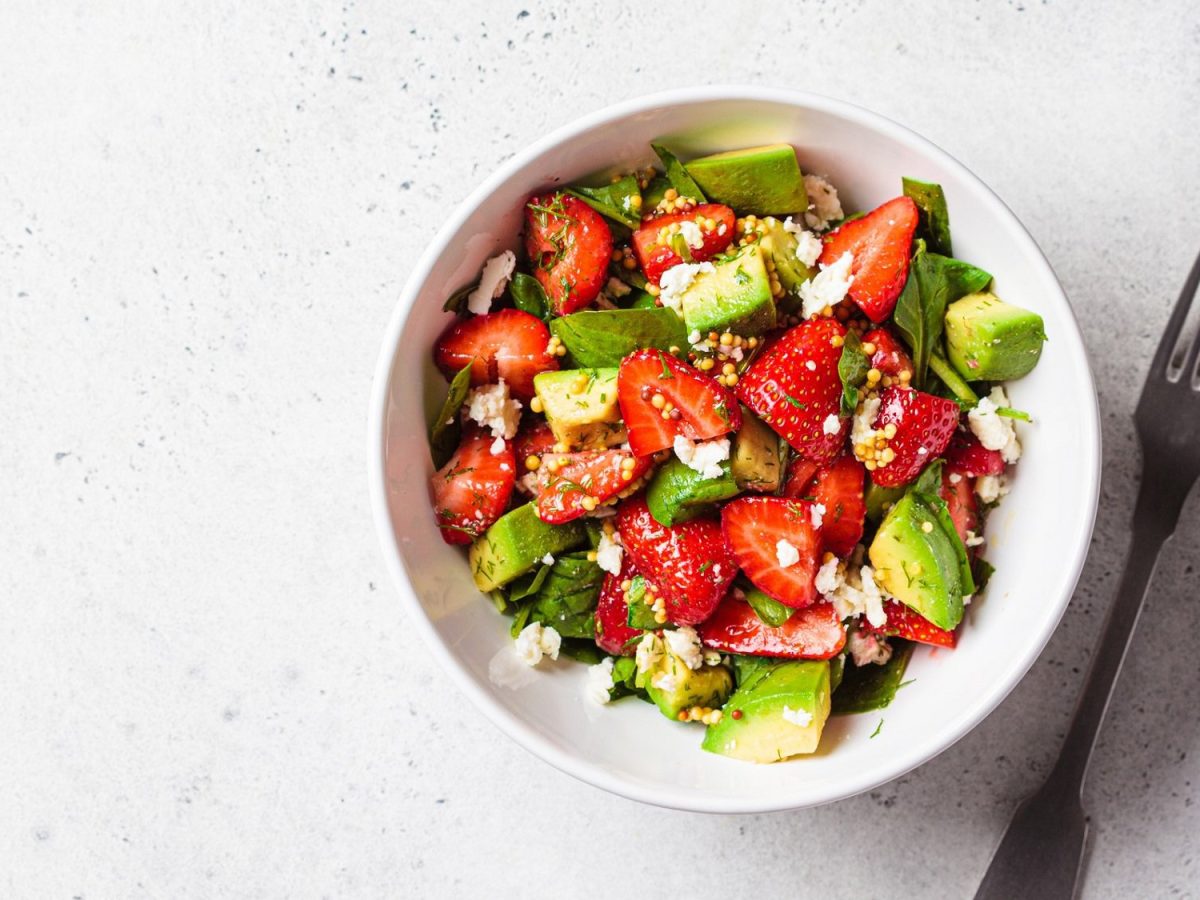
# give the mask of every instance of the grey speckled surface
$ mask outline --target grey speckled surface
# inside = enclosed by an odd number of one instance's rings
[[[702,896],[966,897],[979,877],[1014,802],[1047,771],[1126,547],[1138,456],[1129,417],[1150,350],[1200,240],[1200,17],[1193,3],[796,3],[709,14],[696,5],[617,5],[603,21],[563,4],[230,3],[226,2],[51,4],[12,0],[0,7],[0,304],[0,685],[0,892],[8,897],[215,896],[592,896],[594,884]],[[704,81],[762,82],[838,94],[901,120],[949,150],[994,187],[1033,231],[1073,297],[1095,363],[1104,414],[1104,495],[1089,565],[1063,625],[1030,675],[980,728],[931,764],[866,796],[805,813],[715,819],[642,807],[569,780],[506,741],[452,690],[407,625],[378,558],[364,487],[364,409],[378,337],[415,255],[445,210],[524,143],[582,112],[640,92]],[[1162,566],[1086,791],[1097,829],[1084,895],[1093,899],[1195,894],[1200,732],[1194,657],[1199,513],[1194,502]],[[651,33],[669,22],[669,49]]]

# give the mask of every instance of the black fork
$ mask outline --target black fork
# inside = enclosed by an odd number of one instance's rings
[[[1019,805],[976,894],[974,900],[1069,900],[1074,896],[1084,852],[1088,826],[1080,797],[1090,758],[1162,547],[1173,533],[1185,501],[1200,472],[1200,379],[1197,374],[1200,334],[1180,348],[1185,324],[1200,285],[1200,256],[1192,268],[1155,355],[1135,413],[1135,421],[1143,455],[1143,475],[1133,518],[1131,547],[1117,595],[1112,603],[1071,724],[1056,764],[1040,790]]]

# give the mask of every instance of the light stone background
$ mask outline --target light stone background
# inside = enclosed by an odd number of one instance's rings
[[[582,3],[463,3],[6,0],[0,7],[0,896],[17,898],[494,896],[965,897],[975,888],[1015,801],[1037,784],[1052,760],[1127,546],[1138,459],[1130,417],[1150,352],[1200,241],[1200,14],[1193,3],[844,2],[764,4],[612,4],[602,17]],[[717,818],[644,807],[570,780],[501,737],[448,683],[407,623],[382,566],[368,510],[364,453],[368,387],[380,335],[413,260],[452,205],[519,147],[582,112],[650,90],[715,81],[764,83],[832,93],[901,120],[959,157],[1007,200],[1045,250],[1077,307],[1098,378],[1105,438],[1104,493],[1089,565],[1062,626],[1029,676],[983,725],[936,761],[868,795],[809,812]],[[1200,757],[1196,507],[1193,503],[1161,568],[1086,790],[1096,834],[1084,893],[1089,899],[1197,895]]]

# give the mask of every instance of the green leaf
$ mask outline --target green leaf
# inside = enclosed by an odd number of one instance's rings
[[[662,162],[668,179],[680,196],[691,198],[703,203],[707,199],[702,191],[676,156],[660,144],[651,143],[652,148]]]
[[[615,657],[612,676],[614,685],[609,693],[611,700],[616,700],[625,696],[634,695],[646,698],[646,691],[636,686],[637,667],[634,657]]]
[[[733,664],[735,679],[738,690],[745,690],[758,681],[767,674],[779,663],[778,659],[767,657],[732,655],[731,659]]]
[[[926,251],[925,242],[918,239],[905,286],[897,302],[892,319],[912,350],[914,365],[913,384],[917,387],[923,387],[931,355],[939,347],[944,328],[944,315],[948,304],[968,294],[982,290],[991,280],[990,274],[967,263]]]
[[[630,589],[627,593],[627,623],[629,627],[641,630],[653,630],[661,627],[655,620],[653,611],[644,601],[646,589],[644,576],[638,575],[632,579]]]
[[[665,352],[672,347],[686,346],[686,330],[681,319],[674,311],[666,308],[649,309],[588,310],[553,319],[550,323],[551,332],[564,344],[576,367],[616,367],[624,357],[641,348],[655,348]]]
[[[508,287],[509,294],[515,307],[540,319],[547,319],[551,311],[551,306],[544,289],[538,280],[530,275],[518,272],[513,277]]]
[[[664,198],[666,190],[671,188],[672,184],[669,178],[662,174],[655,174],[642,192],[643,200],[643,210],[646,214],[650,214]]]
[[[910,489],[918,494],[937,495],[941,489],[943,482],[942,472],[943,464],[941,460],[935,460],[926,466]]]
[[[594,634],[594,611],[605,574],[596,563],[588,560],[586,551],[559,556],[552,565],[540,586],[531,598],[529,620],[552,626],[563,638],[592,638]]]
[[[1026,422],[1032,422],[1032,416],[1027,412],[1009,407],[996,407],[996,413],[997,415],[1015,419]]]
[[[567,188],[567,192],[586,203],[602,215],[631,229],[637,229],[641,223],[640,211],[642,206],[641,194],[636,176],[627,175],[615,182],[598,187],[578,186]]]
[[[751,588],[744,591],[746,600],[760,620],[769,627],[779,627],[783,625],[789,620],[796,610],[783,604],[757,588]]]
[[[963,408],[968,409],[973,408],[978,402],[978,397],[969,385],[940,353],[935,350],[929,356],[929,366]]]
[[[983,591],[995,571],[995,567],[980,556],[976,561],[976,570],[975,577],[976,593]]]
[[[447,312],[452,312],[459,315],[463,315],[466,310],[466,305],[468,297],[473,290],[479,286],[478,278],[476,281],[453,292],[445,302],[442,309]]]
[[[859,401],[859,389],[865,382],[870,366],[870,358],[863,352],[861,339],[857,332],[851,330],[846,333],[838,365],[838,371],[843,387],[840,413],[843,418],[853,416]]]
[[[440,469],[449,461],[458,445],[461,434],[461,427],[458,415],[470,389],[470,376],[472,364],[468,362],[454,377],[449,384],[446,397],[439,411],[429,426],[429,442],[431,454],[435,468]]]
[[[948,210],[943,190],[939,184],[926,182],[902,177],[903,193],[915,201],[919,209],[918,235],[925,238],[931,251],[946,256],[952,256],[952,249]]]
[[[639,269],[626,269],[622,264],[614,262],[610,262],[609,269],[609,274],[633,288],[644,292],[649,282]]]
[[[913,648],[911,642],[891,639],[892,655],[888,662],[882,665],[869,664],[865,666],[846,665],[841,683],[832,699],[832,713],[839,715],[861,713],[884,708],[893,700],[901,682]]]
[[[607,655],[595,644],[594,640],[587,638],[563,638],[560,648],[560,655],[565,656],[583,664],[590,665],[598,664]]]

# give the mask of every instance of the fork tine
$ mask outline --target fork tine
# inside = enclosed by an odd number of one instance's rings
[[[1190,308],[1200,286],[1200,255],[1193,264],[1181,294],[1170,317],[1150,368],[1150,376],[1165,376],[1173,352],[1188,316]],[[1195,352],[1200,343],[1200,339],[1194,340],[1189,355],[1191,362],[1185,369],[1188,373],[1186,377],[1190,377],[1190,366],[1194,366],[1196,359]]]

